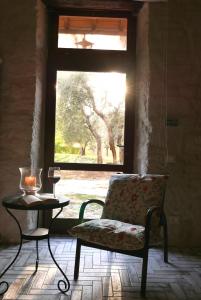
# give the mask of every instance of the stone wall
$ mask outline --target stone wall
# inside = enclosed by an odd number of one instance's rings
[[[36,18],[37,22],[36,31],[36,59],[35,68],[36,76],[35,99],[34,115],[33,124],[32,140],[31,151],[31,163],[33,167],[43,167],[43,154],[44,144],[44,130],[45,126],[44,121],[45,100],[46,84],[46,73],[47,51],[48,53],[47,46],[47,14],[46,9],[41,0],[37,0],[36,11]]]
[[[141,10],[138,17],[137,28],[137,39],[136,46],[137,44],[136,55],[136,98],[135,109],[136,113],[135,118],[136,122],[135,139],[135,157],[134,172],[137,173],[144,174],[147,172],[148,164],[148,149],[150,136],[152,129],[151,124],[149,120],[149,112],[150,90],[150,72],[149,49],[149,7],[147,3]]]
[[[149,21],[150,19],[149,34],[150,56],[150,92],[149,115],[152,126],[152,131],[150,136],[148,172],[166,172],[170,174],[170,178],[168,186],[166,202],[166,210],[168,215],[170,238],[170,243],[176,245],[197,246],[201,245],[200,235],[201,221],[200,215],[201,207],[201,187],[200,183],[201,149],[201,82],[200,78],[201,68],[201,2],[198,0],[191,1],[185,0],[170,0],[165,4],[150,4]]]
[[[201,105],[201,83],[200,79],[201,67],[201,28],[200,24],[201,4],[199,0],[192,1],[184,0],[170,0],[165,3],[154,3],[144,6],[140,13],[138,22],[137,53],[137,101],[136,105],[137,121],[136,166],[135,171],[142,173],[169,173],[170,177],[167,190],[165,210],[168,216],[170,245],[183,246],[201,246],[200,234],[201,222],[200,213],[201,205],[200,200],[201,188],[199,175],[201,162],[201,123],[200,119]]]
[[[0,200],[3,196],[14,194],[19,191],[19,180],[20,178],[19,167],[30,166],[31,162],[39,161],[37,142],[40,137],[38,124],[41,117],[39,112],[40,110],[42,94],[41,89],[41,82],[39,76],[42,72],[36,63],[40,60],[40,44],[36,40],[36,23],[37,21],[36,0],[17,0],[12,3],[6,0],[0,0],[0,57],[2,60],[0,67],[1,76],[0,77],[0,165],[1,169],[0,186]],[[17,242],[19,235],[16,225],[9,215],[0,206],[0,233],[1,239],[5,242]],[[17,213],[19,219],[23,228],[29,228],[34,226],[35,218],[33,214]]]

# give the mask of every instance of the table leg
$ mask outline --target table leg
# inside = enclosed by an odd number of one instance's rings
[[[7,267],[0,275],[0,279],[2,277],[13,264],[16,260],[20,252],[22,245],[22,230],[19,222],[15,216],[9,211],[10,210],[6,208],[7,212],[11,215],[16,222],[18,226],[20,233],[20,243],[17,254],[16,255],[13,260]],[[9,285],[7,281],[1,281],[0,283],[0,287],[4,285],[5,285],[5,287],[2,292],[0,289],[0,295],[3,295],[8,289]]]
[[[34,276],[35,274],[36,273],[38,269],[39,259],[38,243],[38,240],[36,240],[36,256],[37,254],[35,265],[35,270],[33,274]]]
[[[65,280],[59,280],[57,285],[59,290],[63,293],[65,293],[69,290],[70,286],[70,283],[67,277],[56,261],[51,250],[50,243],[50,233],[48,236],[48,246],[50,254],[54,262],[62,274],[64,276]],[[63,208],[61,208],[59,212],[56,215],[51,221],[49,228],[49,233],[50,231],[50,230],[54,221],[61,212],[62,212]],[[61,284],[62,282],[64,286],[62,289]]]
[[[38,244],[38,240],[36,240],[36,259],[35,266],[35,270],[33,274],[34,276],[37,271],[38,270],[39,258]],[[39,226],[39,212],[40,212],[38,209],[37,214],[37,229]]]

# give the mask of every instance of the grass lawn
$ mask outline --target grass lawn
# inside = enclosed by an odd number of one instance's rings
[[[78,218],[79,214],[80,207],[82,203],[89,199],[99,199],[104,201],[107,193],[109,182],[110,177],[114,172],[87,171],[61,170],[61,180],[57,183],[56,188],[56,193],[63,195],[70,199],[70,204],[64,209],[59,217],[62,218]],[[86,209],[86,218],[95,218],[100,217],[102,211],[102,207],[97,204],[89,204]],[[57,210],[53,211],[55,216]]]
[[[68,163],[91,163],[95,164],[97,163],[97,159],[96,155],[91,155],[93,154],[82,156],[77,154],[59,153],[55,153],[55,162]],[[108,164],[112,164],[112,157],[110,156],[103,156],[103,159],[104,163]]]
[[[79,213],[80,207],[82,203],[89,199],[94,199],[105,200],[105,197],[101,197],[96,195],[79,194],[75,194],[69,195],[64,195],[68,198],[70,198],[70,204],[66,207],[64,208],[62,214],[58,217],[63,218],[77,218],[79,217]],[[99,205],[94,203],[88,205],[85,211],[85,215],[84,216],[89,219],[99,218],[100,217],[102,212],[102,207]],[[55,216],[57,212],[57,210],[54,210],[53,212]]]

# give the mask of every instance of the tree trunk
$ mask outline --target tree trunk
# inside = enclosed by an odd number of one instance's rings
[[[97,162],[98,164],[102,164],[103,163],[102,154],[102,145],[101,138],[99,135],[96,139],[97,147]]]
[[[117,139],[117,144],[119,148],[119,161],[122,165],[123,164],[124,158],[124,145],[122,145],[122,128],[119,128],[119,133]]]
[[[92,104],[94,112],[102,119],[106,126],[108,133],[109,146],[112,153],[113,159],[113,164],[116,164],[117,162],[117,157],[115,145],[112,129],[112,127],[109,123],[107,119],[102,112],[100,112],[97,108],[95,104],[95,103],[93,98]]]
[[[86,154],[86,149],[88,142],[89,141],[85,142],[85,144],[81,146],[80,152],[81,156],[85,156]]]
[[[102,164],[103,163],[102,152],[102,144],[101,137],[95,129],[96,128],[93,128],[90,122],[89,115],[88,117],[85,113],[86,122],[89,129],[94,137],[96,141],[97,147],[97,162],[98,164]]]
[[[85,147],[82,146],[80,149],[80,154],[81,156],[85,156]]]
[[[117,158],[115,145],[113,135],[111,126],[109,124],[105,123],[108,130],[108,134],[109,142],[110,149],[112,153],[113,159],[113,163],[116,164],[117,162]]]

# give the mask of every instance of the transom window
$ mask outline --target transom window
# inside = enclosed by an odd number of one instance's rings
[[[127,50],[127,19],[123,18],[106,18],[75,16],[59,16],[58,39],[58,48],[68,48],[91,49],[119,50]]]

